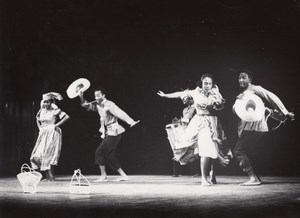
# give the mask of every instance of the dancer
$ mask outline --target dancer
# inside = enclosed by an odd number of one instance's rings
[[[192,160],[198,159],[199,156],[197,154],[193,154],[196,146],[192,147],[192,146],[179,149],[176,149],[176,143],[174,143],[174,140],[180,135],[176,129],[180,129],[184,130],[185,129],[192,118],[196,113],[196,107],[195,109],[193,98],[190,96],[184,96],[182,99],[182,103],[187,106],[183,109],[181,118],[179,120],[176,116],[172,121],[172,124],[167,124],[166,129],[168,136],[169,142],[170,142],[174,157],[173,160],[173,174],[176,178],[183,170],[184,169],[180,166],[182,165],[186,165],[189,163],[195,162]]]
[[[193,98],[190,96],[184,96],[182,99],[182,103],[187,106],[183,109],[181,118],[179,120],[182,125],[187,126],[190,121],[196,113],[196,107],[195,109]]]
[[[196,110],[193,99],[191,96],[184,96],[182,99],[183,104],[188,106],[183,109],[182,116],[180,120],[181,124],[184,127],[182,128],[186,128],[193,117],[196,113]],[[194,151],[192,148],[190,151],[191,146],[187,148],[183,148],[182,150],[187,150],[186,153],[185,157],[184,159],[188,160],[189,170],[190,168],[190,173],[192,173],[193,177],[199,177],[200,175],[200,171],[199,173],[200,165],[199,156],[197,153],[196,156],[190,152]],[[216,182],[216,180],[214,176],[213,170],[213,166],[212,165],[210,173],[214,178],[210,180],[212,181],[211,182],[215,184]],[[182,159],[181,163],[183,161]],[[212,164],[213,165],[213,161]]]
[[[196,115],[192,119],[187,128],[184,134],[184,138],[182,147],[187,147],[192,146],[196,141],[198,144],[199,156],[201,157],[200,164],[202,179],[202,186],[209,186],[215,182],[215,176],[213,172],[211,160],[214,159],[219,158],[220,162],[225,165],[229,163],[229,159],[227,155],[229,154],[229,149],[223,154],[223,149],[226,142],[226,139],[220,123],[215,113],[216,110],[221,110],[225,102],[220,93],[218,88],[214,83],[212,75],[208,74],[204,74],[198,82],[197,80],[197,87],[193,90],[189,90],[167,94],[161,91],[157,93],[159,96],[169,98],[181,98],[184,96],[189,95],[193,97],[195,108],[196,106]],[[211,168],[212,172],[210,176],[210,181],[207,179],[209,168]]]
[[[98,165],[101,173],[100,179],[95,180],[95,182],[103,182],[108,181],[107,177],[106,168],[105,164],[107,163],[110,167],[118,172],[122,176],[115,181],[126,181],[129,179],[125,172],[122,170],[121,165],[119,161],[116,156],[116,152],[117,146],[121,139],[121,134],[126,130],[118,123],[118,119],[120,119],[127,123],[132,127],[140,121],[135,121],[130,117],[113,102],[107,99],[105,95],[106,93],[104,89],[100,87],[94,90],[95,100],[93,103],[89,103],[85,100],[83,96],[83,92],[80,92],[79,96],[81,100],[81,104],[86,110],[91,111],[95,111],[99,113],[100,119],[100,130],[102,141],[96,150],[95,155],[95,164]]]
[[[268,131],[268,127],[265,116],[262,116],[262,119],[252,122],[248,122],[242,119],[239,120],[238,129],[238,133],[239,137],[234,149],[234,155],[237,159],[241,168],[248,174],[249,180],[241,184],[243,186],[252,186],[259,185],[262,183],[259,177],[256,175],[248,157],[248,153],[247,150],[255,145],[264,133]],[[249,69],[245,69],[240,72],[238,80],[241,89],[241,93],[237,97],[237,99],[243,99],[247,93],[252,93],[271,104],[275,108],[283,113],[289,119],[293,120],[295,116],[293,112],[288,112],[287,110],[281,101],[276,95],[260,86],[252,84],[252,73]],[[235,113],[236,109],[236,105],[234,105],[233,110]]]
[[[59,93],[51,92],[43,95],[41,103],[41,108],[38,112],[36,118],[37,125],[39,129],[39,134],[35,146],[33,150],[30,158],[31,164],[33,169],[42,171],[43,176],[42,181],[51,181],[55,180],[53,165],[58,165],[59,158],[61,153],[62,139],[62,131],[59,127],[69,119],[69,115],[64,112],[55,105],[55,99],[62,100],[62,97]]]

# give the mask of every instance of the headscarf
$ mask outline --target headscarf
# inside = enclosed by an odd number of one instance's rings
[[[42,109],[43,107],[44,101],[51,100],[55,101],[54,100],[56,99],[60,101],[64,98],[58,93],[54,92],[48,92],[50,93],[46,93],[42,95],[42,99],[40,104]],[[54,103],[52,103],[51,106],[52,108],[56,109],[58,108],[56,104]]]

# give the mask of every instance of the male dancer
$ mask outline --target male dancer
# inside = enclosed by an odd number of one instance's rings
[[[248,122],[240,119],[238,126],[238,132],[239,138],[234,149],[234,155],[237,159],[241,168],[248,174],[249,178],[247,182],[240,184],[243,186],[253,186],[260,185],[261,181],[257,175],[256,175],[247,155],[247,149],[256,144],[257,142],[268,129],[268,128],[265,116],[263,119],[258,121],[252,122]],[[250,70],[246,69],[240,72],[238,81],[242,91],[237,97],[238,99],[242,99],[246,91],[248,91],[255,94],[259,97],[266,101],[275,108],[283,113],[289,119],[293,120],[295,116],[294,113],[287,111],[287,110],[281,101],[276,95],[260,86],[255,85],[251,84],[252,80],[252,74]],[[233,106],[233,111],[235,111],[234,108]]]
[[[125,130],[118,122],[118,118],[129,124],[131,128],[140,121],[135,121],[130,117],[113,102],[106,99],[105,94],[105,90],[102,88],[97,88],[94,92],[95,98],[95,102],[91,103],[87,103],[83,96],[82,91],[79,96],[81,100],[81,105],[89,111],[97,111],[100,117],[100,124],[101,126],[99,130],[101,133],[101,138],[103,138],[95,153],[95,164],[98,165],[101,173],[100,179],[95,180],[95,182],[101,182],[108,181],[107,176],[105,164],[107,163],[110,167],[118,172],[122,176],[115,181],[125,181],[129,179],[125,172],[122,170],[121,165],[119,161],[116,156],[116,152],[117,146],[121,139],[121,135]]]

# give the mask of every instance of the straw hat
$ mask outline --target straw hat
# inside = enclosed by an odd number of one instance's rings
[[[260,97],[252,93],[248,92],[240,99],[236,99],[234,106],[234,109],[237,115],[243,120],[249,122],[253,122],[258,121],[263,119],[265,112],[265,107],[263,102]]]
[[[83,92],[87,90],[90,86],[90,84],[89,80],[88,80],[84,78],[80,78],[76,80],[68,87],[68,88],[66,92],[67,92],[68,97],[72,99],[73,98],[77,97],[80,93],[81,92]]]

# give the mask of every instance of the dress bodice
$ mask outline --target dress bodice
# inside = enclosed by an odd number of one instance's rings
[[[62,119],[61,118],[65,115],[65,112],[61,111],[59,108],[55,109],[50,109],[50,110],[43,108],[38,112],[37,117],[38,121],[42,122],[41,123],[41,126],[44,127],[46,126],[55,124],[58,118]]]
[[[222,104],[224,99],[223,99],[221,95],[218,91],[217,89],[213,89],[208,93],[206,92],[202,89],[198,87],[193,90],[190,90],[186,91],[188,95],[192,96],[192,97],[194,101],[194,105],[196,109],[197,114],[200,115],[209,115],[210,113],[217,103],[220,104]]]

